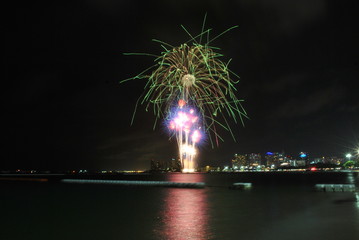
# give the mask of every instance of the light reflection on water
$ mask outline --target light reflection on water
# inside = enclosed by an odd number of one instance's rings
[[[140,180],[186,182],[205,182],[207,187],[203,189],[141,187],[106,185],[67,184],[46,182],[0,182],[0,192],[1,200],[0,239],[72,240],[85,239],[90,240],[104,239],[108,240],[129,239],[174,239],[221,239],[278,240],[282,239],[301,240],[323,239],[330,240],[359,239],[359,201],[359,192],[318,192],[314,190],[314,183],[336,183],[341,184],[354,183],[359,186],[359,173],[332,173],[279,173],[257,174],[179,174],[175,173],[131,176],[123,179]],[[253,188],[249,191],[227,189],[232,183],[243,182],[253,182]]]
[[[163,208],[160,214],[160,225],[155,229],[155,233],[159,239],[170,239],[174,240],[185,239],[211,239],[209,228],[208,204],[207,191],[206,189],[193,189],[173,188],[168,190],[165,196]],[[184,175],[174,174],[168,180],[178,182],[179,178],[183,182],[202,182],[203,178],[202,174],[188,174]]]
[[[347,178],[347,182],[350,184],[356,184],[355,180],[356,180],[354,175],[353,172],[349,172],[351,173],[348,173]],[[356,201],[356,206],[359,211],[359,195],[357,190],[355,193],[354,191],[354,197]],[[358,174],[357,177],[359,177]]]

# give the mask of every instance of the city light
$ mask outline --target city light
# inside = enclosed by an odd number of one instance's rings
[[[348,158],[350,160],[352,156],[349,152],[347,155],[346,153],[346,158]]]
[[[310,170],[313,171],[317,171],[317,168],[315,167],[311,167]]]

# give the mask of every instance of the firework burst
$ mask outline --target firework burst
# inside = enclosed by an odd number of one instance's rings
[[[164,50],[159,56],[142,53],[129,53],[125,55],[146,55],[155,56],[154,65],[134,77],[122,81],[141,79],[147,79],[144,94],[137,100],[136,109],[139,104],[145,105],[146,110],[152,109],[156,117],[155,128],[158,119],[167,119],[169,128],[177,138],[181,160],[183,168],[194,168],[193,160],[196,153],[195,145],[199,142],[203,134],[207,135],[212,147],[219,144],[219,140],[224,141],[217,130],[221,128],[229,131],[235,140],[232,129],[229,123],[230,119],[236,123],[240,121],[243,125],[243,118],[247,116],[245,111],[241,104],[242,100],[238,99],[235,94],[239,77],[228,68],[230,61],[224,63],[220,58],[224,55],[217,53],[220,49],[209,45],[212,41],[237,26],[228,29],[210,40],[209,34],[211,29],[204,30],[204,21],[201,33],[194,37],[182,26],[191,38],[188,42],[176,47],[158,40],[153,41],[160,43]],[[189,122],[194,119],[202,119],[189,125],[183,122]],[[203,36],[208,40],[202,45]]]

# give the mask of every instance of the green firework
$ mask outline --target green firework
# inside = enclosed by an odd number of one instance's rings
[[[220,49],[210,45],[211,42],[237,26],[228,29],[210,40],[209,34],[211,29],[204,30],[204,24],[203,24],[201,33],[194,37],[188,32],[186,28],[182,27],[191,38],[188,42],[184,43],[177,47],[171,45],[155,39],[153,41],[160,43],[164,51],[160,55],[156,55],[144,53],[127,53],[124,55],[145,55],[154,57],[154,65],[148,68],[139,74],[131,78],[121,81],[122,82],[139,79],[146,79],[145,91],[137,101],[134,114],[132,120],[133,121],[138,105],[145,105],[146,111],[152,110],[156,118],[154,126],[155,128],[158,119],[165,118],[170,115],[171,108],[182,98],[189,104],[197,107],[200,111],[203,122],[203,126],[208,136],[212,146],[223,140],[218,131],[221,128],[229,131],[234,139],[235,139],[230,122],[238,123],[238,119],[243,124],[243,120],[247,115],[241,103],[243,100],[237,98],[236,95],[237,90],[235,86],[239,81],[239,77],[228,68],[230,61],[224,63],[220,58],[224,56],[218,52]],[[201,44],[204,38],[206,38],[205,43]]]

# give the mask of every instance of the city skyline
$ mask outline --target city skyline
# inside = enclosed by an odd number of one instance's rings
[[[358,78],[358,36],[355,23],[355,12],[351,2],[337,3],[326,1],[303,1],[297,5],[275,1],[231,1],[225,4],[214,1],[185,1],[180,6],[174,1],[107,1],[75,2],[68,5],[38,5],[28,8],[17,8],[16,17],[9,25],[9,42],[10,54],[8,58],[9,86],[5,95],[6,103],[5,112],[8,120],[5,136],[6,140],[3,169],[143,169],[151,159],[170,159],[177,156],[176,143],[168,140],[169,136],[162,124],[152,131],[154,117],[141,106],[132,127],[130,124],[136,101],[143,91],[144,83],[140,81],[127,84],[118,84],[121,80],[131,77],[152,64],[152,58],[124,56],[124,52],[139,52],[156,53],[161,49],[150,39],[159,39],[174,45],[187,41],[189,36],[180,28],[181,23],[194,33],[200,32],[203,18],[207,12],[207,23],[215,35],[235,25],[240,26],[215,41],[226,60],[233,59],[229,67],[240,76],[237,98],[245,100],[243,105],[250,119],[245,121],[245,128],[240,125],[233,127],[237,142],[233,141],[228,133],[222,132],[225,141],[213,149],[207,141],[200,146],[199,164],[204,165],[222,165],[237,152],[253,152],[284,151],[292,153],[307,151],[315,158],[322,155],[343,157],[359,147],[359,102],[356,85]]]

